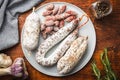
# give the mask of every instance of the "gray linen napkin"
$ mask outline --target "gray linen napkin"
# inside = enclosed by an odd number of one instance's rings
[[[10,48],[11,47],[18,43],[19,41],[18,25],[18,18],[19,14],[24,12],[30,9],[34,6],[38,4],[44,0],[0,0],[0,51],[4,49]]]

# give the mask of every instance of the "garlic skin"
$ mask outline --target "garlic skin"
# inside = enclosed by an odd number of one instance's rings
[[[10,66],[11,66],[12,62],[12,60],[9,55],[8,57],[6,54],[2,53],[0,55],[0,67],[2,68],[6,68]]]
[[[23,58],[20,58],[21,57],[17,58],[14,60],[13,64],[6,68],[0,68],[0,76],[11,75],[15,77],[19,77],[20,78],[20,80],[25,80],[28,76],[27,68],[25,64],[25,62]],[[2,56],[3,57],[3,56],[7,56],[7,59],[9,57],[10,60],[10,57],[4,54],[1,54],[4,55]],[[0,55],[1,56],[1,55]],[[0,57],[1,58],[1,57]]]
[[[24,59],[19,57],[20,58],[16,58],[13,63],[10,67],[11,70],[10,70],[9,74],[14,76],[17,77],[21,77],[22,79],[20,80],[23,80],[27,78],[28,76],[27,68],[25,63]],[[8,71],[9,71],[9,70],[8,69]]]

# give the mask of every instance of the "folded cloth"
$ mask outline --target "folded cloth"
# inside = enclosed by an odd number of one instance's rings
[[[20,14],[30,9],[34,6],[38,4],[44,0],[0,0],[0,51],[4,49],[10,48],[11,47],[17,44],[19,41],[18,25],[18,18],[19,14]]]

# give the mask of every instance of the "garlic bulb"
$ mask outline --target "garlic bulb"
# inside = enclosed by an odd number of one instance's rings
[[[12,60],[9,55],[8,57],[7,55],[3,53],[1,54],[0,55],[0,67],[4,68],[8,67],[12,64]]]

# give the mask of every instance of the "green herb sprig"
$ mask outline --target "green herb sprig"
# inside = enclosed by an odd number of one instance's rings
[[[106,47],[102,53],[101,52],[100,58],[105,70],[105,74],[107,74],[103,77],[101,77],[101,75],[100,71],[97,67],[95,62],[93,62],[91,63],[92,69],[94,73],[97,78],[97,80],[117,80],[117,78],[113,71],[112,70],[109,59],[108,58],[108,54],[107,56],[108,52]]]
[[[100,80],[101,76],[100,70],[98,69],[95,63],[96,62],[92,62],[91,67],[92,65],[92,69],[94,73],[94,74],[97,78],[97,80]]]

